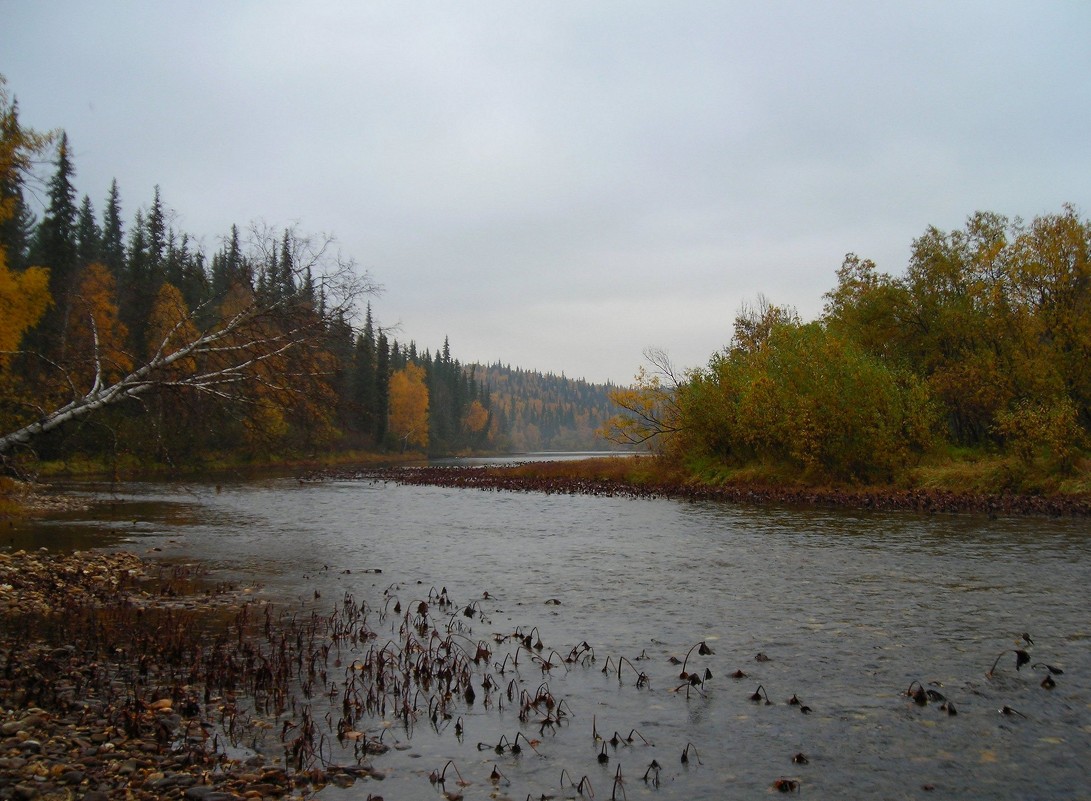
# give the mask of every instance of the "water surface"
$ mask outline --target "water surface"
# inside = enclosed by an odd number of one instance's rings
[[[572,785],[586,776],[597,797],[681,799],[753,798],[781,778],[793,779],[808,798],[1089,798],[1087,758],[1091,751],[1091,545],[1087,521],[889,514],[401,486],[386,482],[273,480],[221,485],[125,484],[105,490],[113,505],[11,532],[9,546],[85,547],[91,541],[160,558],[203,561],[216,579],[253,584],[257,595],[305,608],[336,605],[347,593],[379,609],[391,593],[408,605],[443,587],[458,605],[476,602],[485,617],[458,622],[471,641],[537,630],[547,656],[587,642],[596,661],[542,669],[524,656],[516,672],[489,670],[496,683],[533,689],[544,683],[573,713],[561,727],[543,729],[519,720],[512,706],[474,704],[462,710],[465,733],[458,739],[451,725],[390,726],[389,739],[400,747],[373,760],[390,778],[322,791],[322,799],[441,797],[427,776],[452,758],[469,785],[444,789],[473,798],[579,797]],[[984,676],[998,654],[1015,647],[1064,670],[1053,691],[1040,688],[1044,669],[1015,668],[1015,654],[1004,655],[993,679]],[[671,663],[703,640],[715,653],[692,652],[688,668],[713,675],[702,687],[678,690],[680,666]],[[903,693],[916,680],[950,698],[959,714],[950,717],[934,703],[919,707]],[[516,755],[477,748],[520,732],[540,743]],[[636,729],[634,744],[607,745],[608,762],[599,763],[602,738]],[[660,765],[658,788],[642,779],[653,759]],[[760,683],[772,705],[749,700]],[[506,777],[495,787],[488,779],[494,765]],[[794,696],[811,709],[810,715],[787,703]],[[103,487],[73,488],[101,499]],[[627,659],[620,681],[613,666]]]

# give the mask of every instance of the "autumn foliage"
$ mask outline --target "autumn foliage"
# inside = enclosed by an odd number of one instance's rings
[[[50,303],[48,270],[40,267],[33,267],[21,273],[15,273],[8,268],[4,251],[0,248],[0,369],[4,366],[18,347],[25,332],[39,320]]]
[[[411,447],[428,448],[428,419],[429,397],[424,368],[410,362],[402,369],[394,373],[390,379],[390,430],[399,441],[403,443],[403,450]]]
[[[49,290],[49,271],[45,268],[36,266],[14,271],[8,262],[7,248],[0,241],[0,370],[7,365],[14,351],[18,348],[25,332],[36,324],[52,302]],[[0,79],[0,231],[10,230],[15,223],[19,208],[15,194],[11,191],[3,191],[5,184],[10,184],[12,177],[29,168],[34,157],[42,151],[50,141],[50,137],[24,129],[19,125],[16,107],[9,100],[2,76]]]
[[[618,441],[659,440],[661,450],[691,463],[713,461],[728,465],[764,464],[794,470],[798,475],[885,482],[944,446],[1000,454],[1062,474],[1074,468],[1091,432],[1091,224],[1069,207],[1026,223],[990,213],[972,214],[963,229],[947,233],[931,227],[914,242],[909,266],[901,277],[880,272],[874,263],[849,253],[837,275],[837,286],[827,293],[823,316],[804,323],[794,311],[760,300],[756,308],[744,307],[736,319],[732,341],[703,367],[665,381],[661,362],[652,372],[642,371],[634,387],[617,391],[614,397],[623,411],[604,432]]]

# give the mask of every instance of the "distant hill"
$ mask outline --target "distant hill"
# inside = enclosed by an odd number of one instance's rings
[[[608,394],[617,387],[610,384],[594,384],[561,376],[496,364],[490,365],[473,365],[469,368],[490,399],[490,410],[492,414],[492,435],[490,439],[499,449],[517,452],[547,450],[592,450],[617,449],[615,445],[596,435],[596,431],[618,411]]]

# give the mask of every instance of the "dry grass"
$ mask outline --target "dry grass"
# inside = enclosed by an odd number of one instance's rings
[[[1081,459],[1069,473],[1059,473],[1045,461],[1027,464],[1013,457],[967,451],[954,451],[934,454],[916,466],[909,468],[886,485],[870,486],[831,480],[828,476],[804,473],[795,467],[781,464],[751,464],[736,466],[705,460],[683,466],[673,461],[653,456],[604,457],[575,461],[533,462],[514,467],[492,468],[496,472],[527,478],[580,479],[591,481],[611,481],[640,486],[701,484],[715,486],[744,485],[787,488],[832,489],[913,489],[986,495],[1025,495],[1091,497],[1091,459]]]
[[[591,481],[612,481],[644,486],[657,484],[682,483],[690,479],[684,472],[664,460],[652,455],[618,455],[575,460],[530,462],[512,467],[490,468],[490,471],[527,478],[554,478],[581,479]]]
[[[1060,472],[1048,461],[1040,459],[1028,463],[1013,456],[970,452],[955,452],[935,456],[906,471],[897,483],[908,488],[932,489],[992,494],[1062,495],[1081,497],[1091,496],[1091,459],[1080,459],[1068,472]]]

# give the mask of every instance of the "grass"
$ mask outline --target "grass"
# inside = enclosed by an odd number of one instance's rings
[[[1050,460],[1039,457],[1028,462],[1010,455],[962,450],[954,450],[929,457],[916,466],[905,471],[898,483],[904,487],[990,494],[1058,495],[1080,497],[1091,496],[1091,458],[1078,459],[1068,471],[1058,470]]]
[[[794,465],[778,463],[727,464],[710,459],[694,459],[684,464],[656,456],[602,457],[576,461],[533,462],[513,467],[492,468],[499,473],[529,478],[561,478],[620,482],[639,486],[700,484],[715,486],[738,485],[791,488],[908,489],[986,495],[1034,495],[1091,498],[1091,458],[1082,458],[1066,473],[1059,471],[1044,457],[1028,464],[1014,457],[977,451],[952,449],[930,455],[884,484],[867,484],[835,480],[817,471],[806,472]]]
[[[651,455],[625,455],[621,456],[607,456],[576,460],[531,462],[519,465],[490,468],[494,472],[520,477],[581,479],[592,481],[612,481],[644,486],[655,484],[678,483],[688,480],[688,476],[679,468]]]

